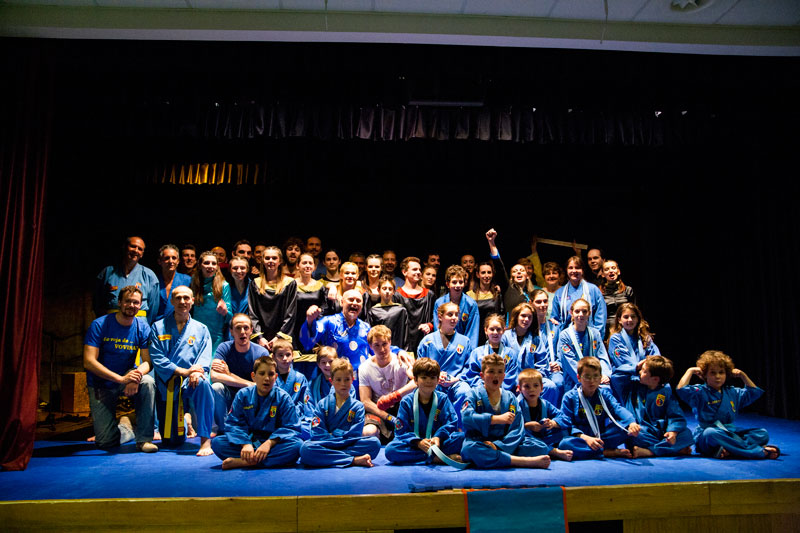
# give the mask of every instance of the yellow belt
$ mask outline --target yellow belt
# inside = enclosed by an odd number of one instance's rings
[[[184,436],[184,412],[182,398],[182,384],[183,378],[179,376],[175,375],[167,382],[167,393],[165,415],[165,428],[163,438],[170,439],[171,435],[176,383],[178,390],[178,411],[177,430],[178,436]]]

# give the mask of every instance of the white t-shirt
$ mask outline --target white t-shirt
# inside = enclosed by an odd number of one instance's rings
[[[359,387],[368,386],[372,391],[372,400],[376,401],[382,396],[390,393],[403,387],[409,380],[404,366],[402,366],[396,355],[392,354],[391,362],[382,368],[378,367],[374,356],[369,358],[369,360],[361,364],[358,370],[359,378]]]

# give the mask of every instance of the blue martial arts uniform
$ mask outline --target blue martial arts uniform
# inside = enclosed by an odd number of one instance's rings
[[[543,381],[543,389],[541,396],[552,403],[558,403],[562,393],[558,385],[564,382],[561,374],[556,375],[549,370],[549,359],[547,359],[546,347],[540,336],[534,336],[535,330],[531,327],[521,341],[513,329],[506,330],[501,337],[501,345],[510,347],[518,352],[518,372],[527,368],[535,368],[542,373]],[[558,382],[551,379],[550,375],[554,375]],[[513,388],[508,390],[514,392]]]
[[[157,275],[159,286],[159,304],[157,312],[153,322],[154,322],[174,313],[174,308],[171,302],[171,293],[176,287],[183,286],[190,287],[191,279],[190,275],[175,272],[169,294],[166,290],[166,284],[160,271]]]
[[[230,288],[231,306],[231,310],[233,314],[237,314],[241,313],[245,314],[249,314],[249,304],[248,300],[249,288],[249,283],[246,279],[244,292],[240,293],[237,288],[235,282],[229,284]]]
[[[481,386],[471,390],[463,407],[462,418],[466,435],[462,449],[462,460],[472,462],[478,468],[510,467],[512,455],[529,457],[548,454],[549,449],[545,443],[525,434],[523,419],[519,412],[519,405],[514,394],[502,389],[499,411],[494,411],[485,388]],[[491,424],[491,416],[504,414],[509,411],[515,414],[512,424]],[[486,445],[483,441],[490,441],[496,446],[496,450]]]
[[[580,400],[582,391],[581,387],[576,387],[565,393],[561,409],[564,430],[570,430],[570,436],[563,439],[558,446],[561,450],[573,450],[573,459],[577,460],[599,458],[603,457],[603,451],[614,449],[629,439],[628,431],[622,429],[612,422],[604,408],[600,398],[602,397],[611,415],[622,427],[626,428],[635,421],[632,414],[618,403],[610,389],[606,387],[599,387],[593,396],[586,399],[594,415],[598,425],[599,435],[592,429],[589,419]],[[605,445],[597,450],[592,450],[586,442],[578,436],[582,434],[600,438]]]
[[[241,353],[236,350],[234,341],[226,341],[219,345],[215,352],[214,358],[226,363],[231,374],[239,377],[250,382],[255,360],[262,356],[269,355],[268,351],[258,344],[250,342],[248,352]],[[214,421],[222,433],[225,431],[225,418],[228,411],[236,394],[242,388],[231,387],[219,382],[211,384],[214,392]]]
[[[185,401],[188,400],[197,417],[197,434],[201,437],[210,437],[214,414],[214,394],[208,375],[212,352],[210,335],[206,326],[190,317],[183,329],[179,333],[173,314],[155,323],[151,329],[150,344],[150,356],[155,370],[159,399],[157,403],[160,430],[164,443],[181,444],[185,438],[183,434],[183,410]],[[202,367],[205,373],[195,388],[189,386],[189,381],[174,374],[176,368],[189,368],[194,365]]]
[[[479,346],[479,341],[480,319],[478,306],[475,300],[464,292],[459,302],[459,320],[456,326],[456,332],[468,337],[473,348]],[[435,331],[439,329],[438,308],[442,305],[451,301],[449,291],[447,293],[436,300],[434,304],[433,321]]]
[[[769,433],[764,428],[739,429],[734,423],[738,411],[756,400],[763,394],[763,390],[757,387],[749,387],[739,388],[725,385],[719,392],[704,384],[700,385],[691,385],[677,389],[678,396],[691,406],[699,426],[694,430],[695,447],[697,452],[703,455],[714,456],[721,446],[733,456],[745,458],[760,459],[765,458],[763,447],[769,443]]]
[[[308,386],[309,398],[309,405],[313,407],[317,404],[329,394],[332,388],[330,381],[326,378],[322,372],[318,371],[316,376],[310,381]],[[350,395],[353,399],[357,399],[355,387],[351,386]]]
[[[279,387],[273,387],[267,395],[263,397],[258,394],[257,387],[254,385],[240,390],[234,399],[231,410],[226,420],[227,433],[212,439],[212,449],[219,458],[223,460],[230,457],[240,458],[242,445],[251,444],[255,450],[267,440],[277,440],[265,459],[261,462],[261,466],[274,467],[296,463],[302,442],[299,436],[300,426],[295,407],[289,395]]]
[[[638,336],[631,338],[624,329],[612,335],[608,341],[608,354],[612,369],[612,387],[617,398],[624,403],[623,393],[615,388],[615,384],[626,386],[632,376],[638,376],[636,369],[639,362],[652,355],[662,355],[652,339],[646,348]]]
[[[657,456],[675,456],[683,449],[691,446],[694,441],[690,432],[677,398],[673,394],[671,386],[667,384],[652,390],[640,383],[638,375],[617,377],[612,375],[612,387],[616,390],[620,391],[622,403],[634,416],[641,429],[639,437],[631,437],[630,444],[651,450]],[[668,432],[677,432],[675,444],[669,444],[663,436]]]
[[[280,388],[289,394],[296,408],[298,416],[302,423],[303,419],[311,415],[312,409],[309,403],[310,397],[308,391],[308,382],[304,375],[291,368],[287,374],[285,379],[279,374],[276,380],[275,386]]]
[[[313,331],[309,331],[308,322],[304,321],[300,331],[301,341],[306,350],[311,351],[315,344],[335,347],[339,357],[347,357],[354,368],[354,382],[357,383],[357,370],[361,363],[369,358],[370,352],[367,340],[367,335],[370,328],[368,324],[361,319],[357,319],[353,326],[348,327],[343,312],[335,315],[320,317],[315,321]]]
[[[158,278],[152,270],[137,263],[128,275],[124,275],[124,266],[109,266],[103,269],[97,276],[93,304],[95,313],[98,317],[118,309],[118,299],[119,290],[125,286],[134,285],[142,291],[142,304],[140,310],[145,312],[148,324],[154,324],[160,301]]]
[[[459,414],[461,407],[471,388],[466,381],[467,362],[472,349],[468,338],[456,332],[446,348],[444,348],[441,331],[437,330],[423,337],[417,349],[417,359],[427,357],[437,362],[440,366],[441,371],[447,373],[451,379],[460,379],[449,387],[438,386],[437,390],[445,392]]]
[[[415,392],[404,397],[400,403],[397,415],[395,419],[395,432],[394,439],[386,445],[385,454],[388,461],[395,463],[417,463],[430,462],[433,458],[418,448],[418,444],[426,432],[429,421],[429,416],[420,404],[417,423],[420,434],[415,433],[414,398],[419,392]],[[445,393],[440,391],[433,391],[437,399],[437,408],[434,414],[431,437],[438,437],[440,441],[440,448],[445,455],[459,454],[462,448],[465,434],[458,430],[458,418],[452,404]],[[429,404],[432,407],[432,398]]]
[[[375,460],[381,448],[380,440],[376,437],[362,437],[365,417],[364,407],[361,402],[349,396],[337,412],[335,391],[332,390],[328,396],[320,401],[314,408],[311,426],[311,438],[303,444],[300,451],[301,461],[305,465],[318,467],[349,466],[355,457],[367,454]]]
[[[212,340],[212,353],[215,353],[218,346],[226,339],[227,329],[233,316],[230,292],[230,287],[227,282],[223,282],[222,291],[222,299],[225,303],[227,308],[227,313],[221,316],[216,310],[218,303],[214,298],[212,286],[214,278],[203,278],[203,303],[200,304],[195,294],[195,304],[192,309],[192,315],[194,319],[199,321],[207,326]]]
[[[589,325],[594,327],[600,331],[602,340],[605,335],[607,308],[603,295],[596,285],[582,279],[578,287],[573,287],[570,281],[556,291],[553,298],[552,311],[552,315],[561,325],[562,329],[566,328],[571,322],[570,313],[570,309],[573,302],[581,297],[585,299],[590,303],[591,309],[591,315]]]
[[[520,364],[518,352],[514,348],[501,344],[496,352],[489,343],[474,349],[470,355],[467,364],[467,370],[465,374],[465,379],[472,389],[482,385],[482,381],[480,377],[481,367],[481,363],[484,357],[491,353],[496,353],[502,357],[505,363],[505,376],[503,384],[503,388],[511,392],[515,392],[517,385],[517,377],[520,371]]]
[[[550,449],[554,448],[563,438],[565,434],[564,428],[565,424],[561,410],[557,407],[540,396],[539,401],[541,408],[541,415],[535,420],[531,418],[531,409],[523,395],[519,394],[517,399],[523,418],[523,424],[533,421],[540,422],[545,419],[550,419],[559,424],[559,427],[551,429],[543,429],[539,432],[535,432],[525,429],[526,433],[530,436],[540,440],[547,444]]]
[[[588,325],[583,333],[575,331],[574,325],[571,325],[560,333],[557,346],[557,352],[560,357],[561,366],[564,374],[564,382],[563,389],[565,393],[577,385],[577,366],[580,358],[593,356],[600,360],[603,376],[611,377],[612,372],[610,362],[602,338],[602,334],[596,329]]]

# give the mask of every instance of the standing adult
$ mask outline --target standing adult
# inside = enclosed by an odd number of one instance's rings
[[[124,254],[120,263],[108,266],[101,270],[96,279],[93,306],[97,317],[118,311],[118,295],[121,287],[132,285],[142,290],[142,303],[137,316],[146,317],[148,324],[152,324],[157,314],[159,306],[159,280],[153,271],[141,265],[140,261],[145,251],[145,243],[139,236],[132,236],[127,238]]]
[[[195,296],[195,304],[193,308],[193,314],[194,318],[207,326],[212,340],[212,353],[216,351],[217,347],[225,340],[227,327],[233,314],[232,309],[230,287],[224,278],[218,266],[217,257],[213,252],[207,251],[200,254],[200,265],[195,271],[190,286]]]
[[[290,340],[293,332],[296,318],[297,294],[297,282],[292,278],[281,274],[282,255],[281,250],[275,246],[268,246],[263,252],[263,259],[258,277],[251,281],[248,291],[249,312],[253,325],[253,339],[262,346],[270,350],[274,341],[279,335]]]
[[[552,316],[560,325],[561,329],[565,329],[570,324],[570,308],[577,299],[581,298],[589,303],[591,316],[589,325],[599,330],[603,338],[605,334],[607,310],[605,301],[598,287],[583,279],[584,266],[581,257],[576,255],[568,259],[566,269],[568,282],[556,292],[553,301],[553,311]]]
[[[191,276],[176,271],[179,264],[179,250],[177,246],[173,244],[166,244],[159,249],[159,258],[160,272],[157,274],[159,283],[159,305],[154,321],[162,319],[165,316],[174,312],[171,302],[171,292],[174,287],[181,286],[189,286],[191,282]]]
[[[410,352],[416,352],[418,346],[423,337],[433,331],[433,316],[436,297],[435,293],[421,285],[422,270],[419,258],[411,256],[403,259],[401,266],[401,270],[405,278],[403,286],[398,289],[395,295],[395,299],[406,308],[408,315],[407,345],[402,348]]]

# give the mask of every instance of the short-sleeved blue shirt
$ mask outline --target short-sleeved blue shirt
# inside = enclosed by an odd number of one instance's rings
[[[220,344],[216,351],[214,358],[226,362],[231,373],[245,380],[251,380],[251,374],[253,370],[253,364],[258,357],[269,355],[269,352],[263,347],[257,344],[251,342],[249,350],[245,353],[241,353],[237,351],[234,345],[234,341],[227,341]],[[239,388],[229,388],[234,395],[238,392]]]
[[[135,318],[133,323],[129,326],[121,326],[116,318],[117,313],[102,316],[93,321],[88,330],[85,337],[85,344],[99,349],[98,361],[110,370],[118,374],[123,375],[133,368],[138,350],[142,348],[147,348],[149,344],[150,328],[144,318]],[[102,379],[87,370],[87,384],[91,387],[113,389],[119,385],[111,381]]]

